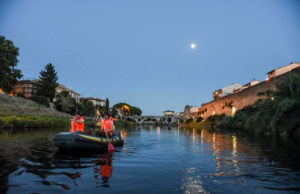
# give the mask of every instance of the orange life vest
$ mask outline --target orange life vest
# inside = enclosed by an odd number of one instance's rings
[[[113,121],[110,119],[104,119],[102,124],[103,126],[105,131],[111,131],[112,129]]]
[[[72,121],[71,122],[71,130],[69,130],[73,133],[77,131],[78,130],[82,132],[83,134],[84,132],[84,121],[83,123],[79,123]],[[76,115],[75,117],[74,115],[73,120],[84,120],[84,117],[81,117],[81,115],[79,119],[77,119]]]

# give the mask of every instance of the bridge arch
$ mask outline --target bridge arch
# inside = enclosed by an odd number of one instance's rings
[[[136,123],[138,122],[134,119],[130,117],[128,117],[124,120]]]

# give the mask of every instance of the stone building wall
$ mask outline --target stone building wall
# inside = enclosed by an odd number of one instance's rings
[[[217,114],[223,114],[230,115],[246,106],[250,105],[256,102],[259,99],[264,97],[260,96],[257,96],[258,93],[263,92],[270,89],[271,90],[276,90],[276,83],[280,80],[288,75],[292,72],[296,72],[294,71],[300,72],[300,68],[297,68],[292,71],[273,78],[268,81],[265,81],[248,88],[241,91],[237,93],[231,94],[208,103],[202,104],[202,106],[199,110],[198,115],[200,117],[206,118],[212,115]]]

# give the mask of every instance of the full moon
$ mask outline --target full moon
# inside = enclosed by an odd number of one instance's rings
[[[190,46],[191,49],[195,49],[196,48],[196,44],[195,43],[191,43]]]

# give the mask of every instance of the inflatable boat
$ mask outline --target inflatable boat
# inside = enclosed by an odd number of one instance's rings
[[[72,149],[81,150],[107,150],[109,142],[113,144],[116,148],[123,145],[123,140],[120,135],[116,135],[110,138],[94,136],[79,132],[74,133],[68,132],[62,132],[57,134],[54,138],[54,142],[56,147],[57,147],[61,150],[68,150]]]

